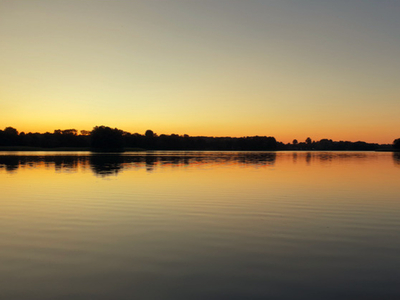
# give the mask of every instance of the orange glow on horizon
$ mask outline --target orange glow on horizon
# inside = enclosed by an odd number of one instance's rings
[[[25,132],[51,132],[57,129],[91,130],[95,126],[103,125],[143,134],[148,128],[159,134],[187,134],[191,136],[273,136],[279,141],[287,143],[293,140],[303,141],[308,137],[317,141],[321,139],[391,143],[400,136],[400,102],[398,55],[400,51],[398,4],[379,4],[380,14],[376,13],[377,4],[366,2],[356,6],[346,2],[318,5],[300,2],[289,5],[282,2],[257,1],[246,4],[246,14],[242,15],[242,3],[230,3],[229,13],[222,1],[199,6],[196,2],[181,3],[174,0],[152,4],[146,1],[118,1],[113,6],[90,1],[43,1],[38,6],[31,1],[3,1],[0,10],[0,38],[3,46],[0,58],[0,129],[9,126]],[[375,18],[365,18],[365,12],[369,12]]]
[[[270,136],[275,137],[277,141],[285,143],[291,143],[295,138],[299,142],[303,142],[309,137],[314,141],[318,141],[322,139],[330,139],[334,141],[349,141],[351,142],[362,141],[370,143],[391,144],[393,140],[400,137],[400,132],[396,133],[397,130],[388,131],[383,128],[372,126],[367,133],[354,127],[349,129],[339,127],[336,131],[332,129],[324,131],[323,128],[310,128],[302,129],[294,126],[291,128],[287,125],[283,128],[271,130],[266,129],[244,128],[237,129],[233,128],[216,127],[207,127],[201,128],[198,126],[194,127],[168,126],[163,127],[159,126],[140,126],[134,127],[108,123],[99,123],[92,125],[81,126],[77,127],[70,122],[61,123],[57,126],[52,126],[46,122],[44,125],[38,126],[39,125],[31,126],[24,124],[20,126],[9,124],[4,125],[1,130],[9,126],[16,128],[20,132],[44,133],[47,132],[51,133],[58,129],[64,130],[69,129],[77,129],[79,134],[81,130],[91,131],[96,126],[102,125],[120,129],[132,133],[138,133],[143,135],[147,129],[151,129],[157,134],[173,134],[195,136],[236,137],[255,136]]]

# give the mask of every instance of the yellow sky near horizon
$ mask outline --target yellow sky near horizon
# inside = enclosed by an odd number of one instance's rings
[[[278,141],[289,142],[296,138],[301,141],[309,136],[314,140],[329,139],[389,143],[400,136],[400,85],[400,38],[398,34],[400,4],[392,1],[312,1],[181,1],[177,0],[155,1],[48,1],[0,0],[0,127],[12,126],[21,131],[43,132],[71,128],[88,130],[98,125],[116,127],[126,131],[144,133],[148,128],[157,133],[214,136],[244,136],[261,135],[274,136]]]

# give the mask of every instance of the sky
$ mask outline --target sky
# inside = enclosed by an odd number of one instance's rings
[[[278,0],[274,1],[248,0],[143,0],[139,1],[69,0],[0,0],[0,129],[10,126],[26,132],[43,132],[64,129],[90,130],[99,124],[143,134],[148,128],[159,134],[188,134],[192,136],[273,136],[278,140],[286,143],[296,139],[303,141],[307,138],[391,143],[400,136],[400,1],[392,0]]]

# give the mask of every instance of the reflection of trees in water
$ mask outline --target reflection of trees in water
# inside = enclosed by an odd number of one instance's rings
[[[308,152],[306,154],[306,163],[309,164],[310,164],[311,160],[311,154],[312,153]]]
[[[173,167],[207,164],[236,164],[266,166],[274,164],[276,159],[276,152],[167,152],[163,153],[151,152],[146,153],[116,154],[69,155],[29,155],[25,156],[15,155],[0,156],[0,168],[4,168],[9,172],[15,171],[21,167],[30,167],[34,168],[44,166],[47,168],[53,168],[59,172],[64,172],[75,171],[80,167],[85,167],[89,165],[91,169],[96,175],[105,176],[118,174],[125,168],[144,168],[148,171],[151,171],[158,167],[175,166]]]
[[[18,156],[0,156],[0,167],[2,168],[4,167],[7,172],[12,172],[16,171],[19,167],[20,162]]]
[[[48,165],[54,164],[55,169],[58,171],[73,171],[77,169],[78,167],[79,161],[79,157],[67,156],[54,156],[53,158],[49,159],[48,157],[44,156],[45,163]]]
[[[79,164],[83,161],[83,157],[78,156],[48,155],[36,155],[38,156],[32,155],[23,156],[17,155],[7,155],[5,156],[0,156],[0,168],[4,168],[10,172],[15,171],[19,168],[31,167],[35,168],[41,165],[48,167],[54,166],[56,171],[71,171],[76,170]]]
[[[123,169],[124,160],[122,156],[120,155],[93,155],[89,157],[90,165],[91,168],[94,173],[101,176],[116,175]]]
[[[229,163],[234,164],[259,165],[273,165],[276,159],[276,153],[270,152],[271,153],[262,152],[242,153],[238,152],[234,153],[212,152],[189,152],[163,153],[149,152],[151,153],[146,153],[130,155],[117,155],[91,156],[90,163],[92,170],[97,174],[104,176],[114,174],[118,174],[123,168],[131,168],[144,167],[148,171],[152,171],[156,168],[159,167],[174,166],[172,167],[186,166],[204,164],[225,164]]]
[[[146,154],[144,158],[145,160],[146,170],[148,171],[152,171],[154,168],[157,162],[157,157],[151,156],[153,155]],[[149,130],[145,132],[148,134]],[[150,129],[151,133],[153,132]]]
[[[8,172],[15,172],[20,168],[36,168],[40,167],[53,168],[58,172],[66,172],[77,171],[78,168],[90,168],[95,175],[106,176],[119,174],[123,169],[136,168],[143,168],[149,171],[170,166],[175,167],[187,167],[201,165],[225,165],[268,166],[274,165],[278,154],[278,158],[290,157],[293,163],[298,162],[304,162],[308,164],[319,163],[330,163],[334,161],[341,160],[363,159],[366,160],[377,159],[380,154],[372,152],[311,152],[309,151],[288,153],[270,152],[236,152],[176,151],[163,152],[140,152],[120,154],[98,154],[94,153],[85,155],[5,155],[0,155],[0,170],[4,170]],[[396,166],[400,166],[400,153],[396,151],[393,155],[393,160]]]
[[[323,152],[317,151],[313,152],[307,151],[301,151],[297,152],[292,152],[292,160],[294,163],[298,161],[305,161],[309,166],[313,161],[324,162],[330,162],[336,160],[340,160],[353,159],[355,158],[360,159],[364,159],[371,158],[371,152],[369,155],[365,153],[355,152]]]
[[[250,153],[243,153],[239,154],[236,160],[240,163],[244,164],[257,165],[271,165],[275,163],[276,157],[276,153],[272,152],[264,153],[266,152],[252,152],[254,153],[248,152]]]
[[[400,152],[393,152],[393,160],[395,164],[396,165],[400,167]]]

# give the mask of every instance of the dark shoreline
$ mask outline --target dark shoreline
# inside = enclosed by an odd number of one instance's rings
[[[41,147],[19,146],[0,146],[0,152],[8,151],[11,152],[24,152],[22,151],[31,152],[91,152],[95,153],[98,152],[127,152],[150,151],[175,151],[179,152],[194,151],[201,151],[224,152],[236,151],[255,152],[262,152],[266,151],[279,152],[283,151],[292,152],[329,152],[333,151],[338,152],[365,152],[363,151],[372,152],[399,152],[399,150],[391,149],[385,149],[363,150],[336,150],[306,149],[287,149],[265,150],[241,150],[237,149],[223,150],[210,150],[206,149],[198,150],[199,149],[191,150],[186,150],[178,149],[180,150],[166,149],[148,149],[127,147],[120,150],[105,150],[97,149],[95,150],[89,147],[67,147],[45,148]]]
[[[315,142],[309,136],[303,143],[295,139],[290,144],[277,141],[273,136],[215,137],[211,136],[195,136],[172,134],[168,135],[164,134],[159,135],[148,129],[144,134],[126,132],[117,128],[111,128],[103,125],[94,127],[92,131],[81,131],[80,135],[76,129],[56,130],[52,133],[48,132],[44,133],[19,133],[17,129],[10,127],[0,130],[0,151],[81,151],[104,152],[143,151],[149,150],[192,151],[381,151],[390,152],[400,148],[400,138],[393,141],[393,144],[387,144],[369,143],[361,141],[352,142],[348,141],[335,141],[325,138]]]

